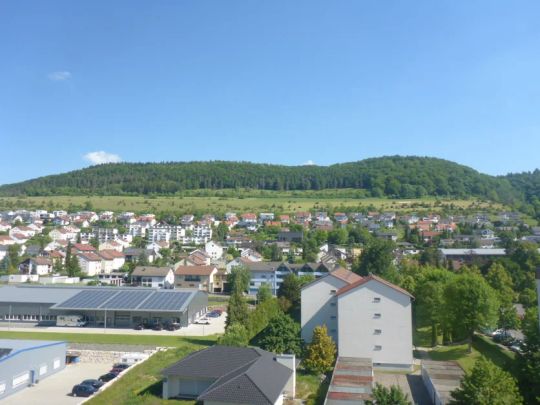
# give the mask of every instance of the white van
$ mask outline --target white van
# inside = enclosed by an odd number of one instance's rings
[[[86,325],[87,323],[82,315],[58,315],[56,319],[56,326],[82,327]]]

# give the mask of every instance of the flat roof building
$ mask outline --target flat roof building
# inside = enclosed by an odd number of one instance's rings
[[[66,287],[28,286],[7,286],[0,288],[0,322],[25,322],[55,325],[57,315],[81,315],[90,325],[109,327],[132,327],[138,324],[145,323],[153,324],[169,322],[187,326],[206,312],[208,301],[207,293],[193,289],[167,290],[142,287],[138,288],[120,287]]]
[[[451,398],[451,392],[458,388],[465,373],[458,363],[451,361],[437,361],[423,360],[421,373],[424,384],[434,405],[443,405],[448,404]]]
[[[4,339],[0,339],[0,401],[4,398],[27,387],[32,385],[49,376],[64,369],[66,356],[66,343],[61,341],[20,340]]]

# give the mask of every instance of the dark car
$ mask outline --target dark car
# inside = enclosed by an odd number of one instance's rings
[[[217,311],[212,311],[208,313],[205,315],[208,317],[214,318],[217,318],[221,316],[221,313]]]
[[[163,326],[159,323],[157,323],[153,325],[152,329],[156,331],[160,331],[163,330]]]
[[[109,372],[99,377],[99,381],[104,382],[108,382],[112,380],[118,376],[118,373],[113,372]]]
[[[145,329],[144,325],[143,324],[140,324],[136,325],[134,329],[137,330],[141,330]]]
[[[78,384],[79,385],[75,385],[72,389],[71,395],[74,397],[88,397],[92,395],[96,392],[97,392],[97,389],[90,385]]]
[[[130,367],[130,366],[126,364],[121,364],[119,363],[114,365],[110,372],[115,373],[120,373]]]
[[[104,383],[96,379],[88,379],[81,382],[80,385],[88,385],[94,387],[92,388],[98,389],[104,385]]]
[[[180,324],[175,322],[171,323],[166,323],[164,326],[165,329],[169,331],[174,331],[180,329]]]

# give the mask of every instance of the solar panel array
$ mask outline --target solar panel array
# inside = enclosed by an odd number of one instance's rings
[[[137,307],[143,300],[147,298],[155,292],[153,291],[132,291],[126,290],[119,292],[113,297],[107,301],[103,304],[98,307],[101,309],[133,309]]]
[[[194,294],[193,292],[180,291],[132,290],[123,289],[93,290],[84,290],[65,301],[53,306],[53,308],[60,309],[82,309],[105,310],[156,311],[180,311],[191,299]]]
[[[147,300],[140,305],[138,309],[155,310],[166,310],[164,311],[180,310],[184,304],[190,297],[193,294],[189,292],[157,292]]]
[[[84,309],[82,308],[92,309],[97,308],[105,301],[113,296],[118,293],[118,291],[110,290],[98,291],[100,290],[84,290],[72,297],[67,300],[56,306],[60,306],[68,308],[77,308]]]

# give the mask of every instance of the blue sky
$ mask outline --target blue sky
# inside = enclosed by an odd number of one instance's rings
[[[323,165],[393,154],[434,156],[452,160],[493,175],[539,168],[540,125],[540,1],[505,2],[501,1],[289,1],[24,1],[0,1],[0,137],[1,141],[0,184],[76,169],[107,160],[139,161],[244,160],[296,165],[311,162]]]

